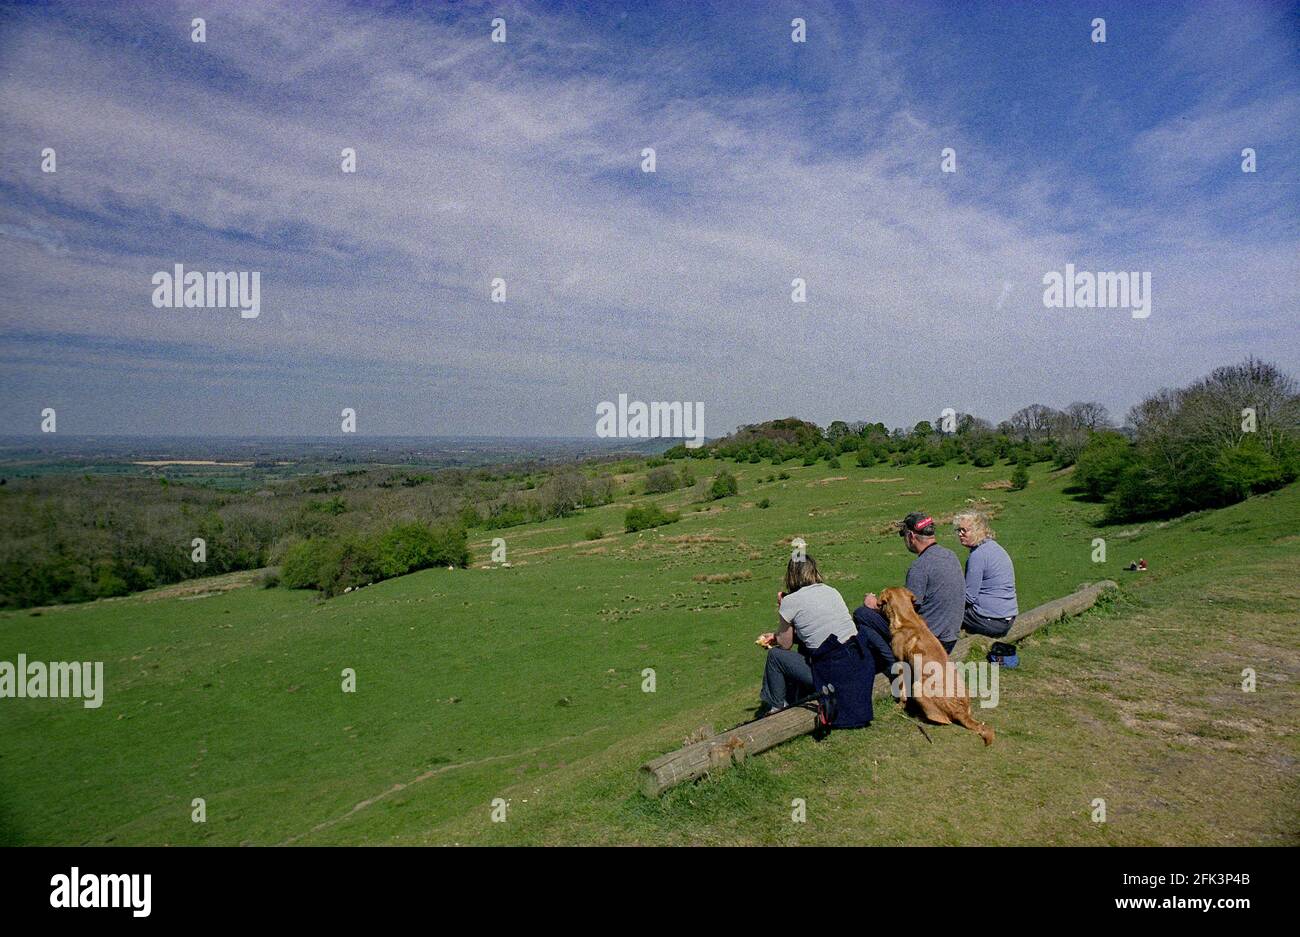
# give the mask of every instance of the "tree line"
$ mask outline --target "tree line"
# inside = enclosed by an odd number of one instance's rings
[[[740,427],[735,433],[692,450],[680,444],[664,453],[669,460],[716,457],[743,463],[825,463],[842,468],[847,460],[861,467],[922,464],[940,468],[952,463],[988,467],[1004,461],[1017,467],[1012,483],[1021,488],[1027,480],[1026,465],[1048,461],[1060,470],[1075,466],[1073,492],[1105,504],[1105,519],[1115,521],[1162,517],[1229,504],[1292,482],[1300,475],[1300,398],[1295,380],[1272,364],[1251,357],[1242,363],[1221,367],[1184,388],[1161,389],[1130,409],[1121,425],[1114,422],[1103,403],[1080,401],[1059,409],[1035,402],[996,424],[969,413],[953,413],[892,431],[880,422],[835,420],[824,430],[815,424],[791,418]]]
[[[256,490],[225,490],[198,483],[181,484],[164,477],[48,474],[31,477],[4,476],[0,497],[0,607],[21,608],[114,597],[205,576],[287,564],[279,581],[285,585],[318,589],[326,594],[430,565],[466,566],[471,559],[465,545],[469,528],[496,529],[570,514],[612,500],[614,481],[595,463],[587,465],[421,470],[394,468],[353,469],[272,482]]]

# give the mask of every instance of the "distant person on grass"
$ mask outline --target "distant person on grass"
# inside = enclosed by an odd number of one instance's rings
[[[965,604],[962,626],[968,633],[1002,638],[1009,632],[1018,614],[1018,607],[1013,563],[1007,551],[996,541],[985,516],[978,512],[968,512],[955,515],[954,524],[959,540],[970,551],[965,569]]]
[[[784,590],[778,593],[778,630],[758,636],[757,643],[768,649],[760,698],[759,718],[798,703],[817,693],[819,685],[834,684],[839,707],[836,727],[866,726],[871,720],[871,689],[875,673],[871,657],[859,642],[857,628],[839,591],[823,582],[813,556],[804,554],[790,558],[785,575]],[[797,639],[799,651],[792,649]]]
[[[907,570],[905,585],[916,597],[916,609],[947,652],[952,652],[963,618],[965,583],[960,562],[954,552],[936,543],[934,518],[922,512],[912,512],[905,517],[899,533],[910,553],[918,554]],[[878,610],[876,593],[866,593],[863,604],[852,614],[861,639],[873,656],[876,671],[893,676],[894,655],[890,646],[890,631],[888,623]]]

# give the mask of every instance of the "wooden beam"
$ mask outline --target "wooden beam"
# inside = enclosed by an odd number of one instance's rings
[[[711,738],[691,744],[646,763],[640,769],[642,791],[649,797],[656,797],[677,784],[722,771],[749,755],[758,754],[792,738],[811,732],[815,726],[815,713],[811,708],[796,706],[745,724]],[[1087,610],[1107,588],[1117,588],[1116,582],[1106,580],[1097,583],[1086,584],[1074,593],[1039,606],[1021,615],[1007,636],[998,640],[1015,642],[1042,627]],[[979,636],[970,636],[959,639],[950,656],[955,661],[963,660],[974,642],[988,643],[990,639]],[[877,674],[873,690],[875,696],[889,696],[890,681],[886,674]]]

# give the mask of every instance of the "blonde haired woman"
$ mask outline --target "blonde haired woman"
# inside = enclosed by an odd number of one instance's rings
[[[1013,625],[1018,612],[1013,563],[1007,551],[995,540],[985,515],[976,510],[955,515],[954,522],[959,541],[970,551],[965,568],[965,608],[962,627],[969,633],[995,637],[1004,637]]]

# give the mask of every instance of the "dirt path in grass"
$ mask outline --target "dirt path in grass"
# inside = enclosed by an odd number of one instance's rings
[[[532,755],[580,739],[609,727],[598,726],[578,735],[568,736],[534,748],[442,766],[429,770],[404,783],[398,782],[376,795],[358,802],[346,813],[317,824],[309,830],[283,841],[278,845],[289,845],[353,817],[376,803],[417,784],[449,771]]]

